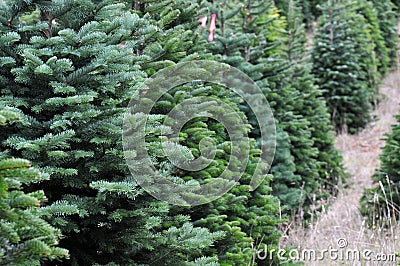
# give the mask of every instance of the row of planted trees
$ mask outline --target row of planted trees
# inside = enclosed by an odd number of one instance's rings
[[[392,67],[396,66],[398,58],[398,13],[399,3],[395,1],[359,1],[355,2],[335,1],[329,1],[322,11],[312,53],[314,75],[323,93],[330,111],[332,122],[338,132],[347,131],[351,133],[356,133],[363,129],[372,119],[370,112],[380,101],[379,89],[382,79]],[[386,144],[380,157],[381,165],[376,171],[372,178],[376,185],[370,189],[365,189],[361,202],[361,214],[365,216],[369,225],[373,228],[395,227],[400,217],[399,140],[399,124],[394,124],[392,128],[392,132],[386,135]]]
[[[398,56],[398,11],[399,3],[395,1],[360,1],[356,3],[337,1],[329,1],[322,11],[312,53],[314,75],[325,96],[333,124],[338,132],[345,131],[356,133],[365,127],[373,118],[370,114],[371,109],[380,101],[379,89],[382,79],[397,62]],[[376,185],[370,189],[366,189],[361,200],[361,213],[367,218],[369,225],[374,227],[381,226],[393,226],[400,217],[400,198],[399,159],[399,125],[392,125],[392,132],[386,135],[386,144],[380,157],[381,165],[376,171],[372,178]]]
[[[2,128],[0,160],[1,204],[1,261],[9,264],[18,263],[32,265],[66,257],[60,264],[86,265],[246,265],[252,261],[260,265],[280,264],[275,257],[257,261],[254,256],[255,249],[272,248],[279,245],[281,223],[292,216],[307,218],[310,207],[336,193],[338,183],[343,182],[344,174],[340,156],[333,146],[334,129],[360,129],[368,119],[356,120],[353,112],[364,113],[377,100],[375,96],[380,77],[387,73],[395,54],[394,7],[389,1],[330,2],[324,5],[313,50],[313,66],[310,62],[306,48],[307,37],[301,4],[295,1],[275,5],[273,1],[120,1],[67,0],[63,1],[18,1],[2,2],[0,9],[0,104],[8,118],[20,117]],[[208,167],[196,173],[178,169],[162,155],[161,124],[167,113],[184,100],[196,96],[209,96],[221,100],[247,119],[252,148],[247,169],[237,185],[217,201],[195,207],[175,207],[154,199],[139,187],[126,165],[122,148],[122,118],[129,101],[145,80],[166,67],[197,59],[215,60],[236,67],[254,80],[269,101],[277,124],[277,149],[270,173],[256,190],[250,191],[250,179],[259,154],[260,133],[253,113],[238,97],[220,85],[205,83],[186,84],[173,89],[153,109],[146,137],[149,152],[159,171],[167,178],[191,188],[192,180],[205,184],[220,174],[230,159],[230,139],[222,125],[209,117],[193,119],[182,128],[178,145],[171,148],[173,153],[188,151],[195,157],[200,154],[200,142],[205,136],[214,140],[219,151]],[[41,182],[28,162],[10,157],[28,159],[41,173]],[[33,228],[31,221],[41,225]],[[136,171],[142,170],[139,162]]]
[[[371,119],[370,111],[379,101],[379,88],[382,78],[396,61],[398,32],[396,28],[397,22],[397,16],[393,5],[388,1],[360,1],[354,2],[328,1],[319,20],[319,27],[315,37],[315,44],[312,52],[313,64],[313,72],[327,102],[333,124],[338,132],[344,131],[355,133],[364,128]]]

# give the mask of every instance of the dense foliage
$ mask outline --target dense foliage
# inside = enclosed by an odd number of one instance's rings
[[[312,53],[313,61],[313,72],[326,100],[331,115],[331,119],[337,132],[345,131],[351,133],[355,133],[364,128],[371,119],[369,112],[380,98],[378,89],[382,78],[395,63],[397,56],[397,21],[393,6],[389,1],[354,1],[350,0],[342,1],[329,0],[323,7],[323,14],[318,20],[318,28],[316,34]]]
[[[355,11],[355,2],[349,1],[330,1],[324,6],[323,14],[318,21],[318,29],[316,33],[312,54],[313,60],[313,72],[327,102],[328,107],[331,114],[331,120],[338,132],[347,131],[351,133],[355,133],[364,127],[371,119],[369,112],[372,108],[372,102],[374,99],[374,93],[376,89],[376,56],[374,50],[373,42],[366,19]]]
[[[377,12],[377,16],[381,33],[388,51],[389,62],[389,66],[393,67],[397,64],[398,52],[398,32],[397,28],[398,22],[398,14],[396,11],[396,6],[392,2],[388,1],[370,0],[373,4],[373,5]],[[381,54],[377,54],[378,60],[382,59],[381,58]]]
[[[57,247],[61,234],[60,230],[53,227],[41,218],[47,213],[38,207],[46,201],[46,197],[43,191],[35,191],[28,193],[23,192],[23,186],[43,180],[43,177],[37,169],[31,167],[30,162],[24,159],[8,158],[2,158],[0,161],[0,246],[0,260],[3,265],[40,265],[40,261],[46,260],[63,259],[69,256],[67,250]],[[19,114],[10,109],[2,108],[0,111],[0,125],[4,125],[7,121],[19,119]]]
[[[125,165],[121,142],[122,115],[133,93],[147,75],[168,64],[176,58],[185,58],[191,51],[186,48],[194,37],[184,26],[178,25],[176,15],[193,16],[177,9],[158,3],[152,7],[166,10],[162,19],[151,19],[151,14],[142,12],[143,6],[137,6],[137,11],[122,3],[82,1],[77,2],[55,2],[49,6],[47,2],[28,5],[23,1],[1,8],[1,80],[1,102],[20,108],[29,123],[23,126],[16,124],[0,132],[2,146],[9,155],[27,158],[50,178],[30,189],[44,188],[48,199],[47,212],[52,215],[49,220],[53,226],[60,228],[65,236],[60,245],[70,250],[72,264],[82,265],[115,263],[160,265],[189,262],[202,257],[202,251],[221,235],[192,225],[188,215],[170,215],[168,204],[157,200],[146,194],[136,183]],[[28,13],[34,18],[22,23],[18,18]],[[189,8],[181,3],[181,8],[191,12],[195,7]],[[176,24],[176,29],[168,30],[170,24]],[[28,12],[39,12],[39,16]],[[162,261],[157,260],[162,255]],[[163,37],[167,32],[168,38]]]
[[[294,1],[289,1],[287,13],[287,19],[280,17],[272,1],[265,1],[246,3],[246,1],[237,1],[229,3],[214,2],[209,7],[211,13],[216,13],[218,19],[215,34],[215,40],[208,45],[209,51],[221,55],[221,60],[240,69],[255,80],[264,93],[272,108],[277,124],[277,149],[272,169],[274,177],[272,184],[274,194],[281,200],[281,204],[286,211],[297,212],[307,211],[313,201],[335,194],[338,182],[344,177],[340,156],[333,146],[333,134],[325,104],[320,92],[315,86],[305,48],[306,35],[299,3]],[[246,113],[251,124],[254,119],[251,112],[246,105],[242,103],[241,107]],[[259,132],[256,127],[252,132],[254,137],[260,138]]]
[[[368,32],[369,32],[375,59],[376,61],[371,61],[377,68],[376,70],[382,75],[386,74],[390,66],[389,63],[390,62],[389,55],[389,49],[386,45],[381,28],[379,23],[378,16],[378,10],[374,7],[373,3],[365,0],[357,1],[354,7],[355,11],[363,16],[368,26]],[[378,93],[378,85],[380,84],[375,85],[374,82],[379,83],[380,76],[375,72],[371,72],[370,75],[372,82],[372,86],[376,89],[376,93]],[[394,26],[392,24],[392,29]]]
[[[324,196],[335,195],[338,189],[337,184],[345,182],[345,176],[342,164],[342,158],[338,151],[334,146],[334,134],[325,100],[322,95],[322,91],[316,86],[316,81],[312,73],[312,65],[306,47],[307,38],[304,24],[302,23],[301,6],[298,1],[291,0],[289,5],[287,18],[288,22],[287,31],[287,38],[285,42],[285,51],[287,60],[291,63],[287,77],[287,82],[299,92],[297,98],[295,111],[306,119],[309,125],[311,135],[310,138],[313,142],[311,151],[315,152],[311,158],[316,158],[315,166],[311,166],[312,159],[305,159],[303,152],[298,152],[298,147],[294,147],[293,151],[296,155],[296,165],[302,167],[298,172],[304,177],[310,178],[312,170],[315,167],[318,174],[313,177],[317,179],[317,184],[312,191],[307,197],[308,204],[315,203],[316,200],[324,199]],[[306,143],[302,139],[301,143]]]
[[[386,136],[386,144],[380,157],[381,163],[380,169],[377,170],[373,177],[376,184],[374,188],[365,190],[363,197],[361,200],[361,213],[368,218],[371,225],[384,224],[390,224],[394,218],[400,219],[400,162],[399,158],[400,148],[400,116],[397,116],[397,121],[398,123],[392,126],[392,133]]]
[[[72,264],[112,263],[125,264],[169,265],[192,262],[214,264],[219,257],[221,263],[250,260],[253,256],[252,243],[261,239],[271,246],[277,245],[280,235],[276,228],[279,221],[279,203],[270,195],[269,178],[254,192],[247,192],[249,180],[243,177],[243,183],[215,203],[197,210],[171,207],[154,199],[137,186],[124,163],[121,140],[122,115],[130,98],[144,80],[159,70],[178,62],[209,57],[203,50],[195,32],[197,28],[198,6],[187,1],[135,3],[115,3],[82,1],[74,4],[59,2],[45,8],[39,5],[2,6],[3,17],[12,19],[3,21],[2,28],[6,51],[3,50],[2,89],[2,102],[21,108],[29,123],[26,127],[15,125],[0,134],[8,154],[29,159],[49,176],[49,180],[32,188],[45,187],[49,202],[47,210],[52,215],[48,220],[67,236],[60,244],[70,250]],[[151,121],[147,139],[152,148],[154,160],[158,160],[164,175],[175,180],[180,179],[190,187],[191,179],[206,182],[219,173],[216,169],[223,167],[230,155],[220,154],[210,168],[193,175],[170,166],[159,153],[160,143],[157,134],[162,115],[186,97],[192,97],[190,85],[176,90],[167,105],[165,98],[155,109],[155,118]],[[210,119],[201,119],[185,126],[184,131],[190,139],[184,138],[180,141],[196,156],[197,142],[205,136],[212,136],[221,147],[229,146],[229,140],[223,130]],[[222,99],[227,93],[201,84],[197,91]],[[216,247],[207,251],[217,238],[221,240]],[[231,103],[227,98],[227,103],[236,106],[234,98]],[[214,205],[218,203],[218,216]],[[198,132],[193,137],[189,132]],[[254,158],[260,152],[254,151]]]
[[[395,6],[389,1],[330,1],[319,8],[325,1],[222,0],[218,1],[156,0],[135,1],[131,0],[6,0],[0,2],[0,107],[9,106],[5,111],[0,111],[0,125],[16,116],[8,110],[19,110],[22,120],[1,128],[0,135],[0,243],[0,265],[54,265],[54,259],[64,259],[59,265],[266,265],[277,265],[281,263],[276,256],[257,259],[257,250],[278,248],[282,233],[279,229],[287,219],[308,217],[308,212],[329,197],[336,195],[338,185],[345,180],[342,158],[334,146],[334,130],[356,132],[371,120],[368,112],[376,99],[380,80],[395,62],[397,39]],[[253,108],[261,109],[266,106],[251,106],[229,89],[219,84],[197,80],[198,75],[211,77],[219,71],[202,67],[184,69],[196,80],[173,87],[158,100],[147,117],[128,103],[147,103],[156,89],[142,86],[154,76],[165,83],[176,76],[164,70],[195,60],[214,60],[235,67],[249,76],[261,90],[271,107],[275,118],[277,150],[272,165],[262,164],[263,169],[270,169],[269,174],[260,174],[256,167],[263,152],[261,144],[261,127],[275,120],[265,116],[259,125]],[[241,177],[234,187],[214,201],[196,194],[199,186],[217,180],[230,163],[241,165],[241,160],[234,151],[233,136],[248,136],[249,156],[243,171],[228,169],[227,178]],[[155,198],[139,185],[139,180],[153,180],[160,177],[181,185],[186,197],[177,197],[175,191],[161,186],[161,192],[182,206],[175,206]],[[175,110],[185,119],[189,114],[179,109],[183,102],[192,102],[191,110],[199,115],[186,121],[174,137],[173,123],[165,124],[168,114]],[[182,168],[172,160],[182,154],[187,160],[203,159],[209,164],[198,172]],[[391,175],[395,165],[396,138],[392,136],[381,171]],[[306,29],[320,15],[311,59],[308,47]],[[222,114],[234,127],[231,133],[220,120],[207,116],[214,112]],[[216,147],[213,158],[205,158],[203,152],[210,147]],[[145,139],[145,149],[122,142],[128,140],[137,143]],[[253,174],[262,182],[254,191],[251,186]],[[192,199],[208,203],[198,206],[188,206]],[[146,124],[143,134],[130,134],[142,125]],[[195,102],[200,97],[207,97],[211,102]],[[376,174],[376,181],[383,181],[383,174]],[[205,106],[212,106],[207,112],[199,111]]]

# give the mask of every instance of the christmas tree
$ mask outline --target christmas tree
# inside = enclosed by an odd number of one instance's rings
[[[369,29],[368,29],[372,39],[376,62],[373,62],[378,68],[379,73],[373,73],[378,83],[374,88],[378,88],[380,76],[386,74],[390,66],[389,51],[386,45],[381,28],[379,22],[378,14],[378,10],[374,6],[374,4],[366,0],[361,1],[357,1],[357,5],[355,7],[355,11],[363,16],[368,24]]]
[[[396,6],[392,2],[388,0],[382,1],[375,0],[371,0],[375,9],[377,10],[377,13],[379,25],[385,44],[388,50],[389,63],[389,67],[394,67],[397,63],[397,59],[398,55],[397,54],[398,36],[397,27],[398,21],[396,11]],[[381,56],[377,53],[378,59]]]
[[[295,117],[291,111],[296,92],[293,88],[288,86],[281,88],[278,84],[284,75],[284,72],[290,64],[284,60],[282,51],[285,26],[285,20],[280,17],[278,11],[274,6],[272,1],[255,1],[250,3],[239,1],[228,3],[224,2],[214,2],[209,5],[210,13],[215,13],[218,19],[214,40],[209,43],[208,49],[214,54],[221,55],[221,61],[238,68],[255,80],[269,102],[272,109],[277,126],[276,138],[277,144],[277,149],[271,171],[274,177],[272,182],[273,188],[273,193],[279,197],[283,206],[288,205],[297,207],[303,203],[304,196],[300,190],[301,184],[301,176],[295,174],[296,168],[291,148],[289,133],[284,130],[289,127],[286,122],[290,119],[294,127],[307,127],[307,123],[303,118]],[[244,102],[240,107],[245,113],[254,128],[250,134],[259,140],[261,136],[255,118],[248,106]]]
[[[283,206],[291,210],[296,210],[311,203],[313,196],[307,198],[306,194],[326,196],[321,193],[321,188],[326,186],[328,192],[334,194],[334,188],[343,172],[340,165],[340,158],[332,147],[333,140],[323,100],[318,96],[319,92],[313,85],[313,80],[309,68],[305,62],[306,53],[304,49],[304,29],[302,25],[302,19],[292,13],[289,22],[281,17],[272,2],[262,2],[253,1],[249,3],[241,1],[229,3],[223,2],[210,5],[210,13],[215,13],[218,19],[214,39],[209,45],[209,49],[212,53],[221,55],[221,60],[239,68],[254,79],[263,91],[271,106],[277,125],[277,150],[271,172],[274,177],[272,181],[273,192],[281,201]],[[254,122],[254,117],[246,105],[242,103],[241,107],[245,112],[253,126],[252,136],[260,139],[260,134]],[[318,115],[313,111],[307,112],[309,105],[321,111]],[[324,130],[324,135],[319,130],[320,128]],[[315,116],[320,116],[317,121]],[[326,156],[330,152],[332,156]]]
[[[8,155],[29,159],[50,180],[30,186],[30,190],[44,189],[49,202],[44,208],[52,225],[61,229],[66,236],[59,245],[70,250],[72,264],[80,265],[117,263],[123,265],[156,265],[193,263],[196,259],[212,266],[216,259],[203,257],[201,251],[220,238],[221,233],[210,233],[207,229],[191,226],[188,215],[172,215],[168,204],[154,199],[139,187],[126,166],[122,146],[122,117],[129,100],[145,78],[175,61],[197,57],[190,47],[196,37],[187,28],[197,28],[198,24],[193,18],[198,6],[180,1],[170,7],[170,1],[153,1],[145,5],[138,2],[96,1],[83,0],[79,1],[34,2],[14,1],[2,5],[0,26],[1,38],[1,88],[0,93],[2,102],[21,109],[28,122],[22,126],[17,124],[1,131],[2,148],[7,150]],[[184,25],[185,17],[190,17],[192,21]]]
[[[287,36],[285,44],[285,52],[288,60],[292,66],[288,69],[287,82],[300,92],[297,98],[296,114],[300,115],[308,121],[311,132],[310,139],[313,141],[312,146],[307,157],[307,150],[303,150],[299,149],[300,143],[295,147],[297,152],[296,160],[297,172],[306,178],[310,190],[307,200],[309,205],[313,201],[322,199],[336,194],[338,189],[337,185],[344,182],[344,170],[342,164],[342,158],[337,150],[334,146],[334,132],[329,120],[329,114],[325,100],[322,96],[322,92],[315,86],[315,80],[311,73],[312,67],[308,52],[305,48],[307,39],[305,27],[302,17],[301,6],[299,2],[294,0],[290,0],[287,12]]]
[[[269,184],[271,176],[260,176],[262,183],[252,192],[250,184],[253,176],[262,174],[257,170],[258,158],[261,152],[255,145],[255,139],[250,139],[250,152],[247,165],[243,173],[227,166],[233,164],[241,164],[233,151],[238,150],[230,136],[244,134],[240,132],[243,128],[247,130],[250,126],[246,122],[245,127],[234,128],[229,131],[220,123],[213,119],[205,117],[196,117],[187,122],[179,133],[179,144],[186,148],[194,158],[200,158],[204,155],[201,147],[205,140],[214,142],[217,148],[215,156],[210,162],[208,166],[200,171],[180,169],[169,164],[165,165],[160,161],[155,164],[176,175],[175,179],[183,179],[182,183],[187,182],[194,182],[202,185],[210,183],[217,179],[224,179],[224,172],[228,169],[227,175],[232,177],[241,176],[236,185],[222,196],[216,200],[205,205],[184,208],[180,207],[174,208],[175,212],[181,214],[189,214],[195,226],[208,227],[212,233],[224,232],[224,236],[216,242],[214,247],[209,249],[206,253],[214,254],[218,256],[221,265],[246,264],[252,261],[255,252],[254,247],[259,246],[277,247],[281,233],[275,227],[282,221],[279,217],[279,204],[276,198],[272,196]],[[219,107],[213,107],[210,111],[221,114],[221,118],[226,119],[233,125],[241,124],[240,118],[245,119],[244,115],[237,107],[237,96],[223,87],[210,83],[196,82],[177,87],[169,92],[167,97],[163,98],[155,107],[155,113],[168,113],[181,103],[187,101],[192,102],[189,110],[183,113],[187,116],[191,109],[197,113],[201,113],[203,102],[196,103],[192,100],[198,97],[209,97],[216,101],[221,100]],[[193,189],[186,192],[183,198],[190,200]],[[201,67],[196,71],[191,69],[188,73],[199,73],[205,67]],[[194,199],[207,200],[197,195],[193,195]],[[216,75],[217,71],[211,72],[207,75]],[[192,68],[185,66],[185,72]],[[150,136],[156,138],[157,134]]]
[[[373,42],[367,21],[361,14],[357,14],[354,9],[357,3],[352,1],[328,1],[323,10],[323,14],[318,21],[318,29],[316,33],[312,54],[313,62],[313,72],[326,100],[331,116],[331,120],[337,132],[346,131],[350,133],[355,133],[364,127],[369,122],[371,118],[368,112],[371,110],[374,99],[378,84],[377,79],[377,68],[376,64],[377,60],[375,55]]]
[[[271,195],[271,189],[269,184],[271,176],[257,176],[262,182],[255,191],[250,192],[252,175],[262,175],[255,169],[261,152],[255,145],[255,141],[250,138],[250,147],[249,162],[238,184],[216,201],[205,205],[184,208],[180,207],[173,208],[173,213],[178,214],[190,215],[194,225],[208,228],[212,232],[216,234],[223,232],[224,236],[215,243],[214,247],[207,250],[202,254],[217,255],[221,264],[248,263],[254,256],[253,244],[267,245],[271,247],[276,247],[279,241],[280,233],[275,227],[282,221],[279,217],[279,205],[276,198]],[[187,122],[179,133],[177,146],[167,146],[176,148],[176,152],[171,152],[172,155],[180,153],[179,148],[190,157],[199,159],[202,154],[201,147],[205,140],[213,142],[217,148],[215,158],[211,160],[209,166],[198,172],[191,169],[180,169],[158,155],[157,149],[152,148],[152,158],[164,173],[169,173],[173,180],[185,184],[206,184],[218,178],[235,158],[233,142],[230,138],[232,132],[228,132],[222,125],[213,119],[205,117],[198,117]],[[160,124],[167,114],[186,101],[192,102],[193,106],[189,108],[199,113],[204,103],[193,101],[198,97],[206,97],[212,100],[221,101],[232,110],[232,117],[225,107],[214,107],[212,111],[222,114],[233,125],[240,124],[241,120],[246,120],[244,115],[237,106],[241,99],[230,91],[216,84],[196,81],[179,86],[170,91],[156,103],[153,110],[156,119]],[[192,44],[176,45],[183,50],[177,58],[168,58],[168,54],[161,57],[173,62],[182,61],[186,62],[192,59],[217,59],[210,53],[205,53],[205,44],[214,37],[210,31],[204,39],[191,33],[185,36],[192,36]],[[182,22],[186,20],[194,23],[186,25],[195,25],[188,30],[194,30],[201,26],[198,20],[206,15],[211,25],[216,17],[202,9],[197,9],[199,13],[191,13],[183,16],[187,2],[183,1],[174,3],[172,10],[182,10],[182,17],[179,24],[170,24],[177,28],[182,26]],[[183,67],[189,76],[194,76],[207,70],[208,76],[213,77],[218,71],[212,72],[208,67],[194,64],[194,68]],[[152,130],[146,138],[158,140],[158,144],[154,143],[152,146],[170,145],[164,136],[160,136],[160,131]],[[153,10],[152,6],[145,4],[143,10]],[[242,135],[241,128],[236,129],[234,135]],[[228,176],[240,176],[240,172],[234,171]],[[195,200],[209,200],[192,195]],[[246,130],[250,127],[247,122],[242,126]],[[167,75],[159,80],[166,80],[172,75]],[[193,186],[187,188],[187,192],[193,191]],[[154,17],[158,19],[157,11],[154,11]],[[178,36],[179,41],[185,40],[182,36]],[[145,95],[152,94],[145,89]],[[191,201],[190,195],[185,200]],[[185,111],[183,115],[189,115]],[[155,55],[161,54],[157,51]]]

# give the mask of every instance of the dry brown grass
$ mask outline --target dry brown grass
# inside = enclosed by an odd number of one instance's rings
[[[349,187],[341,190],[339,194],[327,211],[315,213],[317,219],[306,228],[292,222],[288,235],[282,238],[282,246],[300,246],[299,250],[310,249],[321,251],[330,247],[337,248],[337,240],[343,238],[348,241],[348,249],[356,249],[361,251],[368,249],[376,253],[393,254],[400,252],[400,223],[388,229],[380,228],[368,228],[359,212],[360,199],[364,189],[377,185],[372,183],[371,177],[379,165],[379,156],[384,143],[383,136],[391,131],[391,127],[396,121],[393,116],[400,113],[400,68],[396,68],[384,81],[381,91],[384,99],[373,113],[378,118],[363,131],[357,135],[344,134],[337,136],[336,147],[342,151],[346,168],[351,177],[348,181]],[[397,265],[393,262],[385,262],[333,261],[328,259],[321,261],[306,261],[304,265]]]

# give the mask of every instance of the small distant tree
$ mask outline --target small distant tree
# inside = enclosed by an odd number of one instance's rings
[[[376,56],[374,50],[374,43],[369,28],[369,24],[363,16],[355,11],[356,2],[352,1],[343,1],[329,0],[323,9],[323,14],[318,21],[318,27],[315,38],[312,52],[313,66],[313,73],[317,79],[317,83],[322,91],[327,103],[331,116],[331,120],[337,132],[346,131],[350,133],[355,133],[364,128],[371,119],[369,112],[372,108],[372,103],[376,97],[377,83],[377,74]]]
[[[321,14],[321,10],[319,9],[319,5],[324,4],[326,0],[301,0],[303,1],[299,1],[298,6],[301,8],[302,12],[302,18],[303,18],[302,22],[304,22],[307,28],[313,27],[312,26],[313,22],[316,21]],[[288,15],[289,5],[290,1],[280,0],[276,0],[275,2],[277,6],[283,13],[286,17]]]

